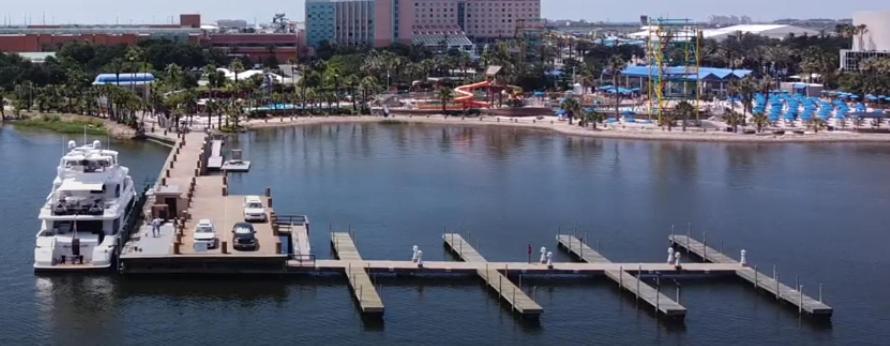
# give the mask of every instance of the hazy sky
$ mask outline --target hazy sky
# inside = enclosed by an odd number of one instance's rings
[[[302,20],[304,16],[304,0],[255,0],[241,1],[219,0],[1,0],[0,13],[4,23],[22,24],[26,17],[33,24],[47,24],[70,23],[122,23],[169,22],[171,16],[190,12],[201,13],[206,21],[224,18],[237,18],[250,20],[269,21],[275,12],[286,12],[291,19]],[[542,0],[544,17],[554,19],[577,19],[619,21],[636,21],[642,13],[654,16],[687,17],[695,19],[704,19],[713,14],[730,15],[747,15],[756,20],[770,20],[778,18],[849,18],[856,10],[890,9],[889,0],[737,0],[733,1],[721,0]]]

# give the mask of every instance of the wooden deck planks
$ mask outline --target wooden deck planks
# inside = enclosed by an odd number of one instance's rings
[[[605,270],[603,274],[617,283],[623,288],[641,299],[666,316],[679,317],[685,316],[687,309],[675,301],[662,294],[656,289],[638,279],[629,271],[638,271],[641,266],[640,267],[624,269],[624,268]],[[559,246],[567,251],[574,256],[585,262],[592,263],[612,263],[607,258],[591,248],[581,240],[571,235],[558,235],[557,239]],[[674,270],[671,266],[667,265],[668,270]]]
[[[509,265],[505,264],[502,269],[499,265],[489,265],[488,261],[459,234],[448,233],[443,235],[443,239],[447,247],[460,257],[463,261],[478,265],[475,270],[479,277],[504,300],[510,304],[511,309],[525,316],[536,317],[540,315],[543,311],[542,307],[527,295],[521,288],[517,286],[503,274],[500,271],[500,269],[509,270]],[[486,266],[482,266],[483,262]]]
[[[744,266],[738,261],[697,240],[685,235],[670,235],[669,240],[675,245],[685,249],[708,262],[733,265],[737,266],[736,275],[754,286],[767,292],[797,307],[800,312],[806,312],[813,315],[830,316],[834,310],[829,306],[804,294],[797,289],[788,286],[763,273],[756,271],[752,268]]]
[[[366,266],[359,253],[351,235],[343,232],[336,232],[331,234],[331,239],[332,245],[336,254],[339,259],[346,261],[347,265],[343,268],[356,300],[359,304],[362,313],[369,314],[383,314],[384,310],[384,306],[382,301],[366,270]]]

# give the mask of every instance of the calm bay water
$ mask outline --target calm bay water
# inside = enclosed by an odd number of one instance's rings
[[[235,143],[253,163],[251,173],[230,177],[234,193],[257,193],[272,186],[277,212],[308,214],[312,221],[313,249],[320,258],[330,257],[327,229],[354,228],[363,257],[375,259],[409,259],[411,245],[420,245],[427,260],[447,259],[439,237],[444,228],[467,233],[490,260],[525,260],[528,243],[553,247],[557,230],[575,230],[615,261],[662,261],[671,227],[684,234],[690,223],[696,237],[706,230],[708,241],[734,255],[744,246],[750,261],[765,269],[776,265],[784,281],[792,285],[797,277],[813,297],[822,282],[825,300],[836,309],[831,324],[800,320],[795,311],[735,280],[682,279],[682,303],[690,310],[682,325],[660,323],[604,278],[524,279],[522,284],[546,310],[538,324],[516,320],[476,279],[431,279],[379,278],[387,310],[383,324],[362,322],[342,277],[248,278],[123,278],[99,275],[34,277],[31,269],[35,215],[49,188],[65,136],[0,127],[0,208],[2,215],[0,254],[0,344],[153,344],[177,342],[206,344],[241,343],[370,344],[468,344],[472,343],[585,344],[882,344],[890,335],[890,261],[887,257],[890,190],[885,177],[890,168],[890,146],[841,144],[797,145],[686,143],[582,139],[518,129],[353,124],[265,130],[244,134]],[[167,149],[145,143],[116,143],[137,182],[157,176]],[[662,288],[672,296],[677,283],[662,281]]]

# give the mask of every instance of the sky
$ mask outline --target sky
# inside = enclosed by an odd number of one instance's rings
[[[22,24],[26,19],[32,24],[91,23],[168,23],[180,13],[201,13],[206,23],[219,19],[244,19],[251,21],[268,22],[276,12],[285,12],[290,19],[302,21],[304,16],[304,0],[256,0],[242,1],[220,0],[2,0],[3,4],[0,9],[3,24]],[[704,20],[711,15],[746,15],[758,21],[766,21],[782,18],[850,18],[853,12],[861,10],[890,10],[890,0],[833,0],[829,1],[809,0],[643,0],[622,1],[608,0],[542,0],[543,16],[549,19],[585,19],[589,21],[637,21],[641,14],[657,17],[688,18]]]

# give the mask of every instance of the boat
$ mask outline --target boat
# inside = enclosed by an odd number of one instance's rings
[[[117,152],[103,148],[98,140],[89,145],[78,146],[73,140],[68,143],[68,153],[62,157],[57,168],[57,175],[53,182],[52,189],[39,213],[40,229],[36,236],[34,255],[34,271],[85,271],[110,269],[115,263],[129,219],[136,216],[137,194],[128,168],[120,165]]]

